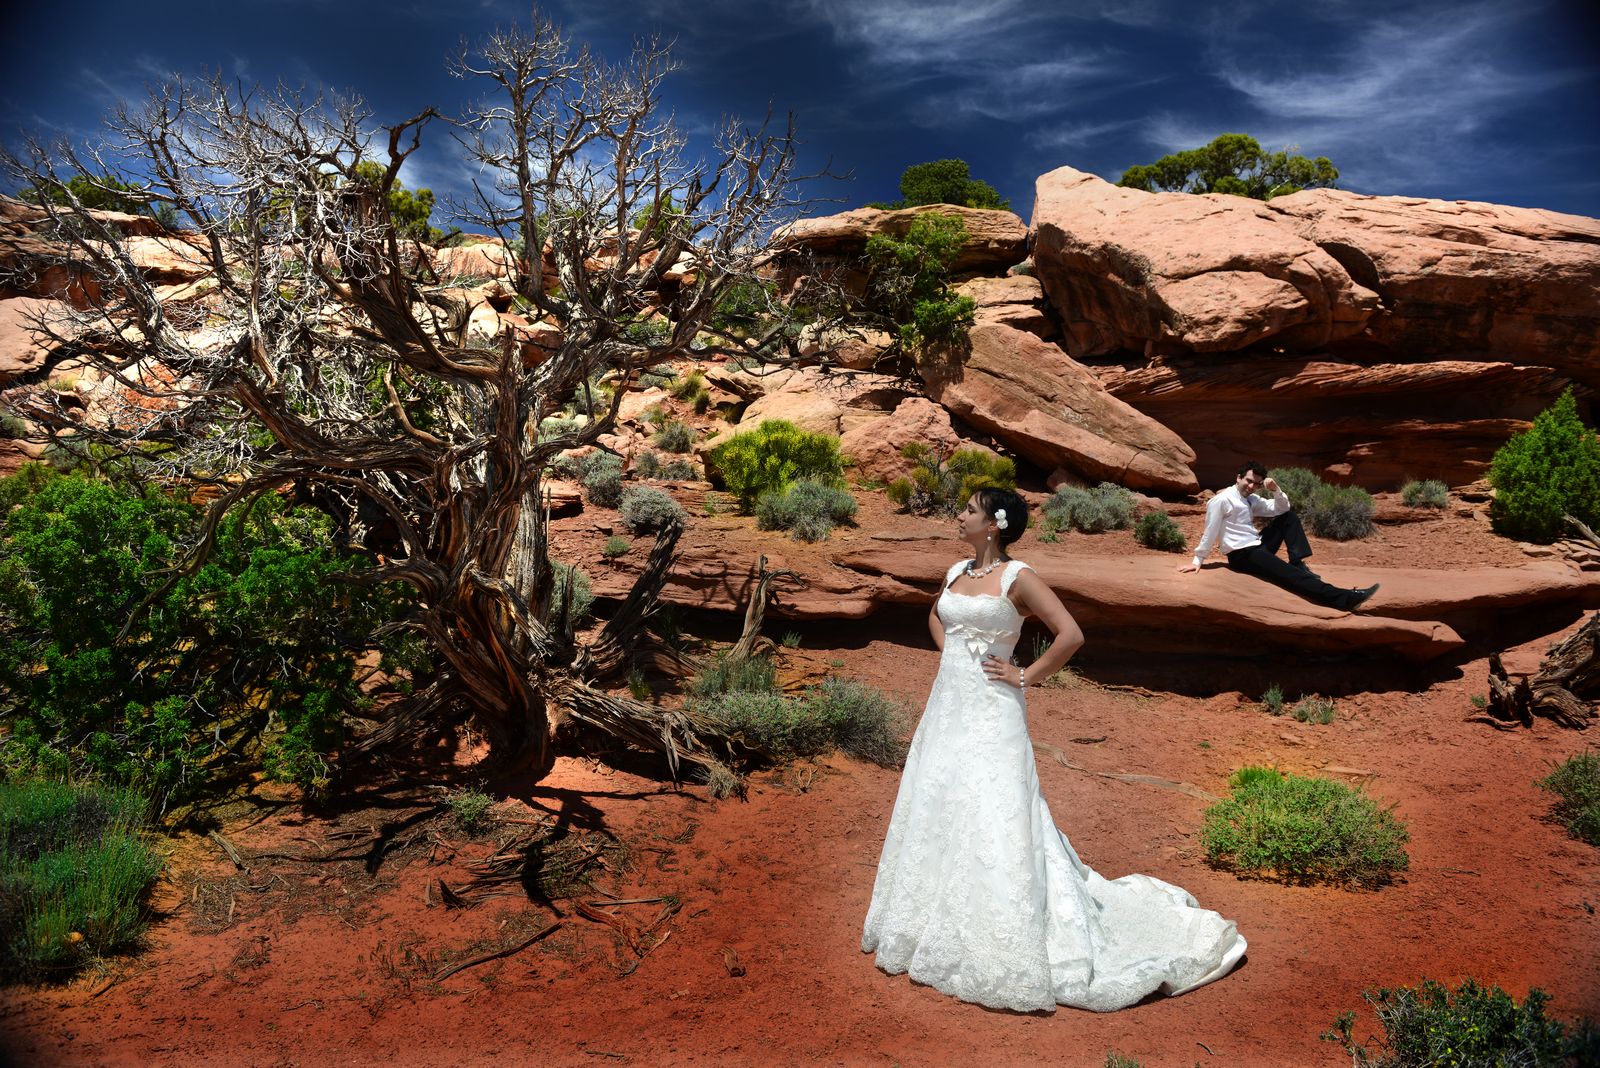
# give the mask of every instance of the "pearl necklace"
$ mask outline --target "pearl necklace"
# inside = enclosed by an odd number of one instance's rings
[[[983,578],[1006,562],[1003,558],[997,558],[989,564],[981,568],[976,567],[976,559],[967,562],[965,572],[966,576],[973,578]]]

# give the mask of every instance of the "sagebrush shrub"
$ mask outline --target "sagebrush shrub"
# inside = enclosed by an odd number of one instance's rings
[[[1409,480],[1402,486],[1401,495],[1404,504],[1413,508],[1430,508],[1441,509],[1447,507],[1449,499],[1448,486],[1442,481],[1431,479],[1427,480]]]
[[[637,379],[639,389],[645,389],[667,386],[677,378],[677,371],[671,364],[662,363],[650,367],[640,372]],[[646,323],[634,325],[639,329],[639,337],[649,343],[664,339],[671,329],[668,324],[653,320]]]
[[[1279,685],[1273,684],[1263,693],[1261,701],[1264,711],[1273,716],[1281,716],[1285,710],[1285,697]]]
[[[681,520],[685,513],[673,498],[662,490],[651,487],[634,486],[623,491],[620,502],[621,521],[634,533],[652,532],[661,530],[672,522]]]
[[[825,482],[835,482],[841,477],[843,468],[836,436],[806,431],[784,420],[767,420],[750,431],[737,434],[710,452],[710,465],[747,512],[763,494],[782,490],[795,481],[807,478]]]
[[[1309,469],[1296,467],[1271,470],[1271,476],[1286,495],[1295,509],[1301,512],[1303,520],[1317,492],[1325,486],[1323,480]]]
[[[685,453],[690,450],[693,440],[693,432],[687,424],[671,421],[662,426],[653,439],[655,444],[665,451],[672,453]]]
[[[1586,1020],[1569,1026],[1544,1014],[1550,996],[1534,987],[1521,1004],[1497,985],[1481,985],[1469,977],[1453,990],[1425,977],[1416,989],[1404,986],[1365,991],[1362,996],[1375,1013],[1385,1033],[1372,1046],[1354,1041],[1355,1011],[1343,1013],[1322,1039],[1340,1044],[1355,1068],[1554,1068],[1600,1063],[1600,1036]]]
[[[828,675],[819,687],[804,698],[813,714],[827,724],[834,746],[843,752],[883,767],[897,768],[903,765],[907,747],[901,736],[907,717],[906,710],[882,692],[855,679]]]
[[[0,983],[63,981],[96,958],[136,945],[144,929],[143,897],[162,867],[161,858],[142,841],[148,800],[130,790],[86,783],[72,784],[29,778],[0,781]]]
[[[982,449],[959,449],[947,456],[924,443],[910,443],[901,448],[901,455],[915,463],[910,476],[894,480],[885,490],[887,498],[903,509],[921,514],[956,515],[977,490],[988,488],[1016,489],[1015,464],[1011,459],[994,455]]]
[[[1070,486],[1060,486],[1041,508],[1042,522],[1046,530],[1053,531],[1068,529],[1091,534],[1130,527],[1135,506],[1135,498],[1129,491],[1113,483],[1104,482],[1088,490]]]
[[[1361,791],[1332,780],[1281,774],[1273,769],[1243,769],[1232,779],[1232,795],[1210,806],[1204,813],[1202,838],[1209,862],[1239,871],[1290,880],[1319,880],[1379,886],[1410,865],[1404,846],[1410,836],[1401,821]]]
[[[1326,725],[1334,722],[1337,712],[1337,705],[1333,699],[1314,695],[1305,696],[1290,709],[1290,713],[1295,720],[1304,723]]]
[[[1139,518],[1134,527],[1134,534],[1136,541],[1149,548],[1164,552],[1181,553],[1187,549],[1186,538],[1176,523],[1165,512],[1150,512]]]
[[[601,507],[614,508],[619,505],[622,497],[623,461],[614,454],[598,450],[581,459],[578,465],[579,479],[590,502]]]
[[[757,501],[755,511],[758,529],[788,531],[796,540],[812,542],[828,539],[834,525],[850,521],[856,514],[857,502],[845,488],[803,478],[782,491],[764,494]]]
[[[1590,750],[1573,756],[1554,767],[1549,774],[1535,784],[1556,794],[1558,798],[1553,814],[1562,821],[1573,836],[1594,845],[1600,845],[1600,751]]]
[[[857,681],[830,676],[818,687],[799,698],[787,697],[773,688],[729,688],[705,693],[694,701],[698,711],[715,718],[750,745],[780,760],[816,756],[835,748],[883,766],[896,767],[903,763],[905,748],[899,736],[905,713],[896,703],[879,692]]]
[[[698,672],[687,686],[690,696],[702,698],[735,691],[776,692],[776,666],[768,656],[753,656],[739,659],[720,654]]]
[[[685,481],[697,479],[700,474],[692,462],[682,459],[670,461],[661,467],[658,477],[665,480],[674,481]]]
[[[608,559],[614,559],[626,554],[631,550],[631,544],[627,539],[622,537],[613,535],[607,539],[602,549],[602,555]]]
[[[1302,521],[1311,534],[1341,541],[1365,538],[1375,530],[1372,518],[1375,512],[1375,502],[1370,493],[1360,487],[1325,485],[1313,495],[1309,513],[1302,513]]]
[[[553,576],[551,602],[553,612],[559,612],[558,606],[564,602],[571,590],[569,617],[571,625],[579,626],[589,618],[594,599],[590,577],[585,571],[575,565],[552,560]]]
[[[1568,528],[1564,517],[1569,514],[1592,527],[1600,525],[1600,438],[1580,420],[1570,386],[1551,408],[1540,414],[1528,431],[1514,436],[1494,454],[1488,477],[1495,491],[1489,515],[1497,533],[1525,540],[1545,543],[1558,539]]]
[[[640,479],[653,479],[659,477],[662,465],[659,456],[656,452],[647,450],[636,457],[634,461],[634,474]]]

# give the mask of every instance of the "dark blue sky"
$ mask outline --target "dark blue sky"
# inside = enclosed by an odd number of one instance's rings
[[[1359,0],[1210,5],[1182,0],[774,0],[553,0],[543,8],[576,37],[619,59],[636,33],[675,35],[682,69],[668,84],[680,121],[691,131],[710,129],[724,113],[757,119],[771,108],[796,113],[807,165],[854,173],[854,180],[819,190],[849,206],[896,197],[898,173],[913,162],[961,157],[1029,217],[1035,176],[1065,163],[1115,180],[1125,167],[1235,131],[1335,161],[1343,187],[1363,192],[1491,201],[1600,216],[1600,34],[1585,2],[1449,3]],[[434,105],[448,114],[460,108],[467,90],[444,69],[459,41],[527,17],[528,5],[492,0],[371,2],[367,0],[171,0],[154,6],[84,0],[49,12],[37,2],[9,13],[0,79],[0,123],[49,136],[87,137],[115,98],[141,98],[144,84],[170,73],[216,68],[246,81],[354,91],[371,105],[374,129]],[[444,129],[437,128],[401,177],[442,194],[464,189],[471,173]]]

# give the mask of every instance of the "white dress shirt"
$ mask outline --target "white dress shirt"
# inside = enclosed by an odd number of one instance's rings
[[[1269,502],[1253,493],[1244,496],[1235,484],[1215,494],[1208,504],[1204,532],[1193,559],[1194,565],[1199,568],[1219,540],[1225,553],[1260,544],[1260,537],[1254,525],[1254,518],[1270,518],[1288,512],[1293,505],[1280,487]]]

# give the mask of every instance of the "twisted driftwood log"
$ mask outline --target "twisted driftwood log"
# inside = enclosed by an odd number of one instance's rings
[[[1596,612],[1580,629],[1549,651],[1534,674],[1526,679],[1511,680],[1497,653],[1490,658],[1487,714],[1497,721],[1531,726],[1534,715],[1545,717],[1564,727],[1585,730],[1597,716],[1595,703],[1600,700],[1600,612]]]

